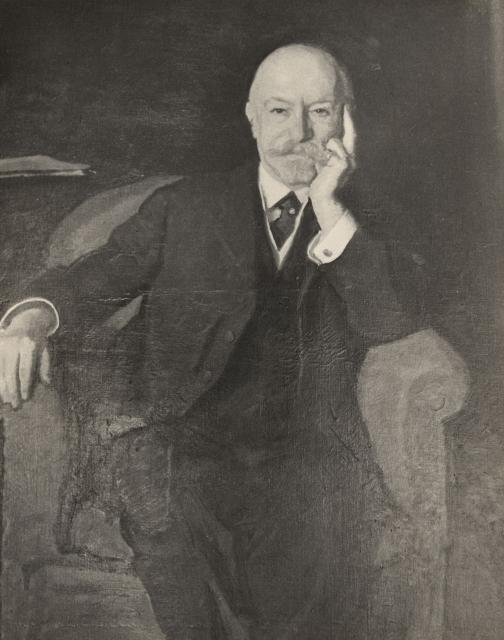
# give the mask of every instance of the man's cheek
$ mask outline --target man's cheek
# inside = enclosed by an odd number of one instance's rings
[[[290,134],[288,130],[278,130],[271,133],[269,137],[269,143],[268,147],[273,151],[283,151],[292,145],[291,140]]]

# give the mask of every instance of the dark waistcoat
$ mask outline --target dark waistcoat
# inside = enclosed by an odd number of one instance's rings
[[[185,432],[188,424],[192,443],[197,434],[201,439],[234,446],[261,446],[283,441],[296,432],[292,417],[299,377],[301,345],[302,341],[299,309],[300,297],[309,264],[306,248],[317,229],[312,209],[307,207],[292,246],[280,270],[276,265],[272,249],[268,240],[262,211],[258,211],[255,228],[256,242],[255,279],[256,301],[255,309],[237,343],[219,380],[203,395],[183,421]]]

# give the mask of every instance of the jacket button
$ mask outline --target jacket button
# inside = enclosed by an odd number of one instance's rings
[[[205,382],[209,382],[212,378],[212,371],[210,370],[205,370],[203,373],[203,378]]]
[[[233,331],[230,330],[226,331],[224,338],[225,337],[226,342],[230,343],[234,342],[235,338],[235,335]]]

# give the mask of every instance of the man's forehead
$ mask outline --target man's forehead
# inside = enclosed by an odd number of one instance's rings
[[[337,93],[335,90],[335,83],[320,83],[300,81],[298,78],[292,81],[272,82],[271,85],[261,87],[256,94],[255,101],[258,104],[268,106],[276,102],[293,105],[300,101],[307,105],[318,103],[333,103],[337,97]]]

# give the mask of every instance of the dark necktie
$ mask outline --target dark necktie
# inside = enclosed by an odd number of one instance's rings
[[[267,215],[270,225],[270,229],[278,249],[280,249],[293,232],[295,226],[296,220],[301,208],[301,204],[294,192],[289,192],[288,194],[269,209]]]

